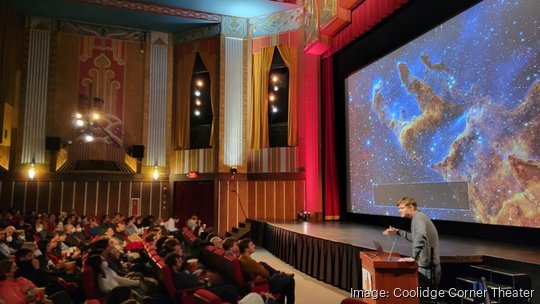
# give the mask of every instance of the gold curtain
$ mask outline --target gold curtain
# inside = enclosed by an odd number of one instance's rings
[[[275,47],[271,47],[263,48],[261,51],[253,54],[252,85],[253,90],[252,97],[252,112],[250,149],[257,149],[269,147],[268,130],[268,79]]]
[[[288,146],[296,146],[298,138],[298,94],[298,80],[297,82],[298,74],[298,54],[296,48],[292,48],[287,45],[277,45],[279,52],[286,65],[289,70],[289,83],[288,106]]]
[[[176,144],[179,149],[189,149],[190,145],[190,96],[192,77],[196,54],[195,52],[187,54],[183,54],[181,58],[179,58],[176,68],[177,72],[177,81],[176,85],[177,89],[176,102]]]
[[[210,93],[212,113],[212,122],[210,140],[210,146],[215,147],[216,140],[215,135],[219,132],[215,132],[216,123],[215,123],[217,104],[219,100],[219,73],[218,58],[218,54],[217,50],[208,50],[204,51],[199,51],[200,56],[210,75],[210,79],[211,87],[210,86],[211,93]]]

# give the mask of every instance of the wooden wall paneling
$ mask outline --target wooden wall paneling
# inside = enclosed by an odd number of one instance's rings
[[[26,188],[26,181],[16,181],[15,183],[13,200],[12,205],[12,207],[22,210],[25,208],[26,200],[26,192],[25,194]]]
[[[228,185],[228,181],[219,181],[218,208],[218,233],[220,236],[224,236],[228,229],[229,225],[228,211],[229,207],[229,196]]]
[[[37,213],[40,208],[46,207],[44,208],[48,208],[48,203],[50,198],[51,198],[49,194],[51,190],[51,187],[52,181],[41,181],[43,182],[38,181],[37,184],[37,195],[34,207],[29,210],[33,210]]]
[[[164,194],[162,190],[165,185],[167,185],[167,182],[160,181],[160,182],[154,184],[152,188],[152,193],[153,201],[157,206],[158,210],[158,214],[162,217],[168,217],[172,216],[172,207],[169,211],[166,201],[166,196],[164,198]],[[163,201],[165,201],[165,206],[163,203]],[[167,208],[163,209],[164,206]]]
[[[38,203],[36,213],[45,212],[49,213],[50,207],[54,202],[59,205],[62,198],[62,194],[61,183],[60,181],[48,181],[46,185],[43,185],[43,188],[47,187],[47,193],[40,194],[40,198]]]
[[[248,202],[248,193],[249,189],[247,181],[239,182],[237,187],[239,196],[239,204],[241,203],[244,211],[246,215],[250,216],[249,215],[250,208]],[[239,213],[238,222],[245,222],[246,218],[246,217],[242,211],[243,210],[239,210]]]
[[[159,217],[160,213],[160,209],[159,198],[154,193],[153,188],[159,188],[159,182],[153,181],[149,182],[143,182],[142,192],[142,196],[144,200],[148,202],[149,210],[149,212],[155,216],[155,217]]]
[[[97,209],[97,215],[101,216],[105,214],[107,214],[107,207],[111,198],[110,196],[111,184],[110,182],[99,182],[99,190],[97,194],[97,202],[98,200]]]
[[[23,215],[24,214],[28,211],[35,210],[36,204],[38,197],[38,191],[39,181],[28,181],[26,185],[25,205],[24,203],[23,208],[23,209],[18,208],[22,211]]]
[[[128,214],[128,210],[130,202],[131,196],[132,191],[131,193],[132,182],[121,182],[120,189],[120,198],[117,204],[116,202],[113,207],[109,207],[110,213],[113,214],[116,212],[120,212],[123,214]],[[141,206],[139,209],[142,216],[146,216],[149,214],[145,214],[143,210],[142,212]],[[140,205],[142,205],[142,202],[140,202]],[[135,196],[132,197],[135,198]]]
[[[248,217],[253,218],[257,218],[257,211],[256,190],[256,183],[253,181],[248,181],[247,184],[247,200],[243,206],[247,206],[246,211],[248,215]]]
[[[85,182],[85,188],[86,212],[89,214],[99,215],[97,213],[97,193],[99,185],[100,185],[98,181],[89,181]]]
[[[15,181],[8,180],[10,181],[6,180],[4,181],[0,181],[0,209],[7,209],[11,207],[11,200],[13,192],[14,182]]]
[[[230,180],[227,188],[228,196],[228,202],[229,200],[228,209],[228,222],[227,231],[231,230],[231,228],[238,225],[238,219],[240,211],[238,199],[240,194],[239,193],[240,190],[238,186],[239,182],[235,180]],[[232,189],[236,189],[236,193],[232,190]]]
[[[294,201],[296,208],[296,213],[306,211],[305,194],[305,181],[301,180],[299,181],[295,181],[295,192]]]
[[[158,217],[159,210],[155,209],[150,199],[150,193],[149,189],[151,182],[143,181],[138,183],[138,185],[140,201],[145,203],[146,209],[142,209],[143,211],[145,210],[149,214],[155,215],[153,216]],[[128,209],[132,207],[130,205]]]
[[[267,214],[266,213],[265,187],[265,182],[263,181],[256,181],[255,184],[256,185],[255,190],[256,192],[255,199],[257,206],[257,218],[262,219],[266,219]]]
[[[296,219],[297,209],[296,205],[295,188],[297,181],[287,181],[289,182],[285,182],[284,186],[285,208],[285,218],[288,219]]]
[[[82,210],[78,210],[73,203],[73,182],[60,181],[56,181],[51,184],[50,198],[47,205],[46,209],[40,211],[45,211],[49,213],[56,212],[60,212],[60,207],[66,206],[65,209],[71,210],[76,209],[78,214],[82,214]]]
[[[87,215],[84,212],[83,205],[82,203],[78,204],[75,200],[75,195],[76,181],[65,181],[60,183],[60,187],[59,191],[61,192],[58,200],[51,198],[50,210],[49,213],[59,213],[61,208],[70,210],[75,209],[78,214]],[[54,190],[52,194],[54,195]]]
[[[275,181],[266,181],[264,182],[265,186],[265,203],[266,215],[266,219],[270,220],[274,220],[276,219],[275,198]]]
[[[121,188],[123,185],[121,182],[117,181],[112,181],[110,182],[109,183],[109,191],[108,196],[109,198],[104,210],[103,214],[114,214],[118,209],[118,205],[121,198]]]
[[[139,182],[122,182],[122,187],[120,196],[120,200],[116,206],[116,211],[112,211],[111,213],[118,212],[125,214],[129,214],[129,210],[132,198],[139,198],[139,215],[145,216],[149,215],[147,209],[146,211],[144,207],[144,203],[141,199],[139,191],[133,191],[134,185],[138,189],[135,185]]]
[[[275,206],[276,214],[276,219],[285,219],[285,208],[286,210],[285,201],[285,196],[284,198],[285,190],[285,184],[291,182],[287,181],[276,181],[275,184],[275,196],[276,208]]]
[[[82,213],[85,214],[93,216],[96,215],[92,212],[95,210],[89,210],[87,207],[87,198],[86,194],[87,190],[87,182],[85,181],[77,181],[79,182],[74,182],[73,187],[73,200],[75,207],[76,205],[76,210],[82,210]],[[66,208],[66,206],[63,207]]]
[[[141,211],[143,215],[147,215],[151,214],[157,217],[157,214],[153,213],[152,212],[149,199],[149,194],[148,196],[144,196],[143,194],[143,190],[146,183],[147,182],[137,182],[133,181],[132,183],[131,192],[131,197],[135,197],[134,198],[138,197],[139,199]],[[129,214],[131,208],[131,204],[128,200],[127,208],[125,212],[122,213],[124,214]],[[123,207],[122,205],[121,208]]]

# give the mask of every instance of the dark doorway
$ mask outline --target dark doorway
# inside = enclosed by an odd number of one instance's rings
[[[215,227],[214,218],[214,181],[185,181],[183,182],[175,182],[174,203],[174,214],[184,225],[186,220],[195,214],[197,215],[203,224],[207,224],[209,226]]]

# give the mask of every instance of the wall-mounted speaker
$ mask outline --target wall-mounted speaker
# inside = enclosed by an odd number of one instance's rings
[[[126,153],[130,156],[134,158],[144,158],[144,145],[132,145],[126,149]]]
[[[61,138],[59,137],[46,137],[45,145],[45,149],[48,150],[55,151],[59,151],[61,148]]]

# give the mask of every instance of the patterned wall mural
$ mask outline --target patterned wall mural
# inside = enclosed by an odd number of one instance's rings
[[[103,39],[95,37],[82,36],[80,40],[79,67],[79,99],[78,110],[84,112],[88,111],[91,106],[97,103],[102,103],[102,113],[99,124],[101,127],[92,128],[95,142],[112,143],[122,146],[123,131],[122,126],[122,121],[124,110],[124,87],[126,46],[124,41],[111,39]]]

